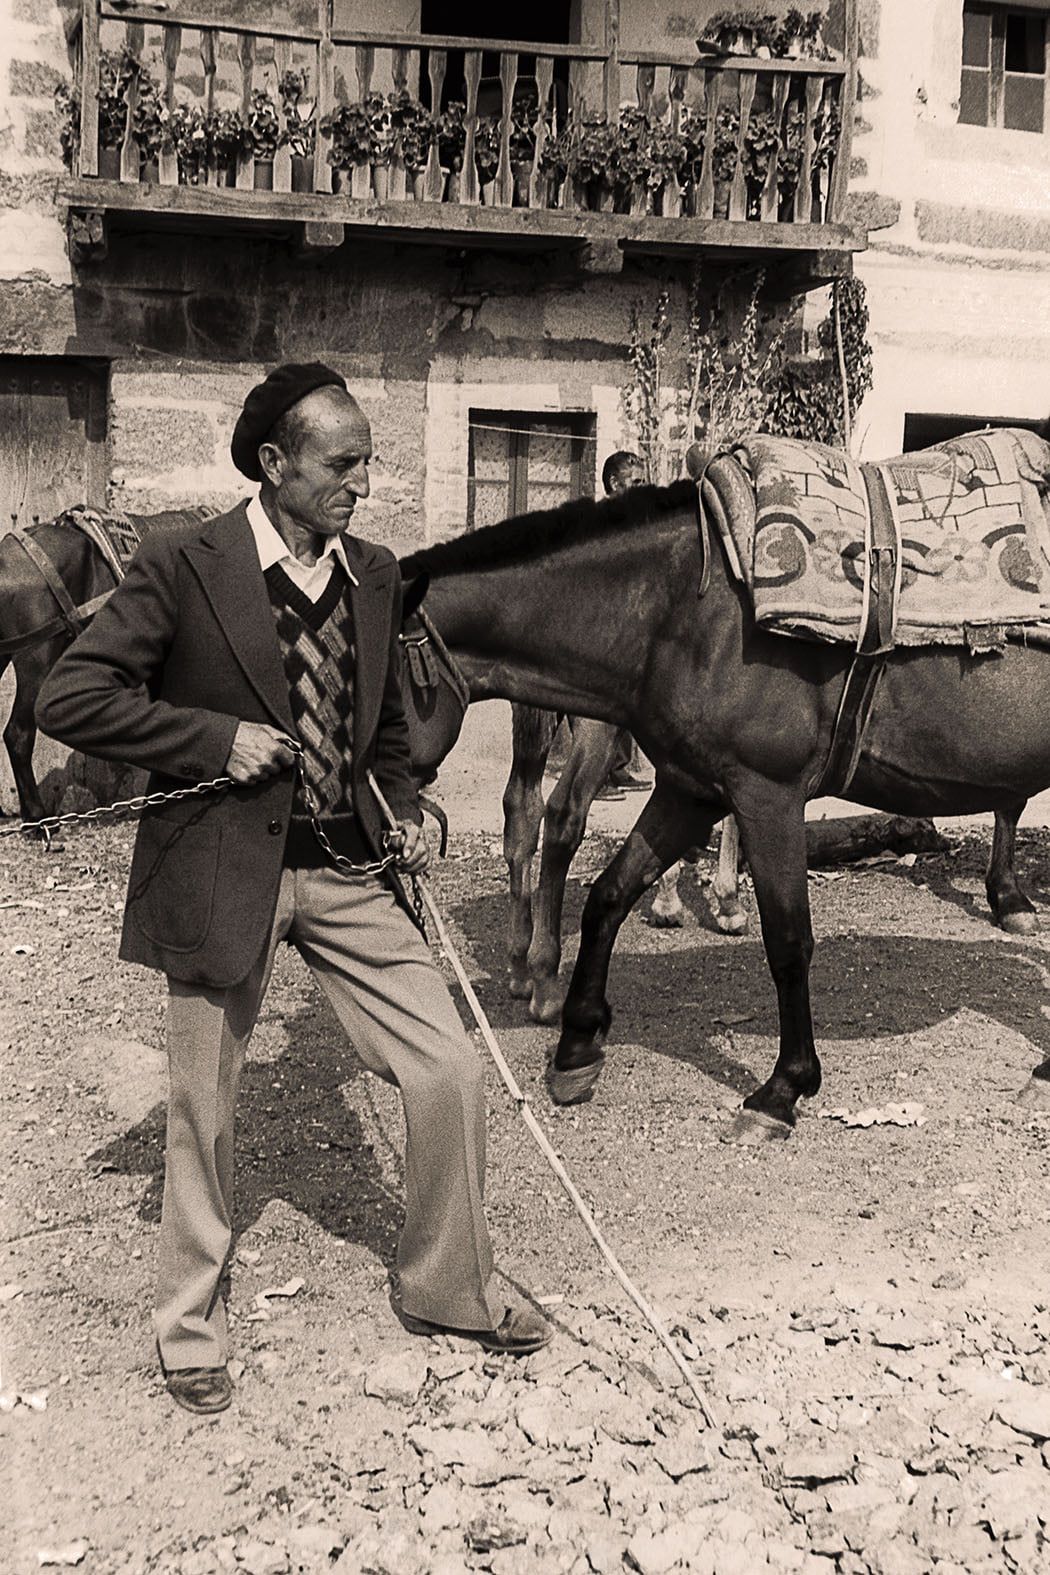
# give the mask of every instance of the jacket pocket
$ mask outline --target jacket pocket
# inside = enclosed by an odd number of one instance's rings
[[[200,816],[199,805],[189,816],[184,809],[155,812],[140,822],[128,903],[129,913],[138,928],[151,942],[171,952],[193,952],[204,944],[212,922],[223,828],[213,813]]]

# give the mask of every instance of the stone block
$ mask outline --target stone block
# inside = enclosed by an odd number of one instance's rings
[[[9,75],[9,91],[13,97],[26,97],[52,100],[56,90],[65,79],[62,73],[42,60],[30,60],[16,59],[11,61]]]
[[[918,235],[922,241],[935,245],[952,244],[984,250],[1005,249],[1032,252],[1050,252],[1050,219],[978,207],[970,208],[919,199],[915,209]]]
[[[121,471],[125,478],[154,478],[184,466],[204,469],[212,465],[216,457],[216,430],[214,421],[205,413],[185,408],[124,407],[115,406],[112,413],[111,454],[114,471]]]
[[[885,229],[895,224],[900,220],[901,206],[899,200],[873,191],[851,192],[846,199],[843,217],[845,223],[870,230]]]
[[[60,156],[60,121],[58,113],[51,109],[31,109],[26,116],[24,151],[28,157],[53,158],[57,161]]]

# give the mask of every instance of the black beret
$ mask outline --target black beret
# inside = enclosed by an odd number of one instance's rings
[[[266,441],[280,417],[307,395],[319,388],[333,385],[346,390],[345,380],[335,371],[319,362],[302,364],[291,363],[279,366],[249,392],[233,432],[231,443],[231,457],[239,471],[253,481],[263,480],[258,458],[258,448]]]

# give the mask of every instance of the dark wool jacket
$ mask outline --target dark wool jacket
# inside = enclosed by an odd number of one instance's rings
[[[149,791],[161,791],[222,776],[239,721],[268,722],[294,735],[289,698],[270,602],[245,508],[241,506],[200,526],[146,536],[121,583],[87,629],[57,662],[41,692],[36,715],[44,733],[88,754],[150,769]],[[241,981],[255,962],[273,924],[294,789],[290,771],[256,786],[173,802],[142,813],[129,880],[120,957],[160,969],[182,981],[220,989]],[[397,818],[421,821],[400,687],[401,581],[396,561],[389,550],[346,536],[347,560],[360,585],[350,587],[356,650],[352,786],[355,808],[368,842],[378,854],[384,823],[364,775],[370,767]],[[391,874],[390,883],[407,912],[412,910],[400,882]]]

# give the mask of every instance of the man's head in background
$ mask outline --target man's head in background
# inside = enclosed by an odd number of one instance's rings
[[[607,496],[619,495],[633,488],[644,484],[645,479],[643,462],[638,455],[629,451],[617,451],[606,459],[602,472],[602,483],[604,491]]]

